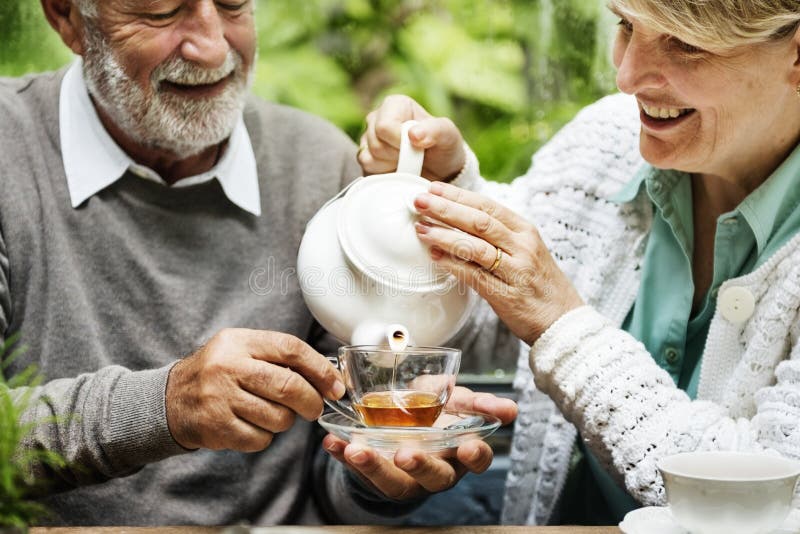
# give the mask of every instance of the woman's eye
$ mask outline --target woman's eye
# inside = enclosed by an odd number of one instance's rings
[[[618,23],[618,25],[622,31],[629,34],[632,33],[633,29],[633,24],[630,22],[624,19],[620,19]]]
[[[673,44],[679,51],[688,55],[697,55],[701,54],[705,52],[704,50],[693,45],[687,43],[679,39],[673,38],[671,40]]]

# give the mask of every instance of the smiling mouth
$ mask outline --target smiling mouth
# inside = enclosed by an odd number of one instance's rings
[[[661,121],[667,121],[676,119],[686,115],[695,111],[693,108],[683,108],[661,107],[647,105],[640,101],[639,103],[645,116],[649,118]]]
[[[162,80],[160,84],[163,90],[170,92],[179,93],[189,96],[200,97],[213,96],[222,91],[227,83],[233,77],[233,72],[227,76],[213,83],[191,84],[174,82],[167,80]]]

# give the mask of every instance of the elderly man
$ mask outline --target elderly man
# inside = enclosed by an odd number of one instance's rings
[[[428,493],[448,488],[466,472],[486,469],[493,455],[485,442],[470,442],[446,459],[407,450],[388,460],[367,449],[326,437],[321,448],[314,419],[323,411],[323,397],[338,398],[345,392],[339,375],[313,347],[322,338],[302,300],[293,267],[305,223],[321,204],[359,173],[353,143],[330,124],[301,112],[246,97],[256,51],[252,1],[164,0],[42,0],[45,14],[69,48],[82,58],[63,72],[0,80],[0,341],[19,331],[28,349],[4,371],[11,375],[34,362],[48,380],[36,392],[40,400],[26,417],[31,422],[55,415],[57,423],[39,425],[24,446],[49,448],[65,455],[70,467],[56,471],[39,468],[35,476],[49,485],[41,494],[55,524],[228,524],[243,521],[261,524],[337,521],[360,523],[397,521]],[[512,402],[461,390],[457,401],[511,420],[516,412]]]

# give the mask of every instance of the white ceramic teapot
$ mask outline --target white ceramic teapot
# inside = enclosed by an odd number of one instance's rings
[[[300,285],[307,305],[318,322],[330,333],[344,343],[354,345],[387,345],[391,340],[422,346],[440,346],[457,333],[467,319],[477,299],[477,294],[435,264],[430,258],[428,249],[417,237],[413,224],[421,218],[413,205],[414,198],[429,188],[430,183],[420,176],[424,152],[412,146],[408,138],[408,130],[414,123],[410,121],[403,125],[397,172],[359,178],[325,204],[309,222],[300,246],[297,265]]]

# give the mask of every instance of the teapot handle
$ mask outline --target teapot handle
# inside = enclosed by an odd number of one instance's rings
[[[421,176],[424,157],[424,149],[417,148],[412,145],[408,136],[408,130],[419,122],[415,120],[409,120],[401,124],[401,141],[399,153],[397,172],[406,173],[416,176]],[[346,195],[350,188],[363,179],[363,177],[359,177],[352,181],[332,198],[327,201],[318,211],[318,213],[322,211],[334,202]]]
[[[420,176],[422,171],[424,156],[424,150],[413,146],[408,136],[409,129],[419,122],[414,120],[410,120],[402,123],[401,130],[401,137],[397,172],[411,174],[415,176]]]

